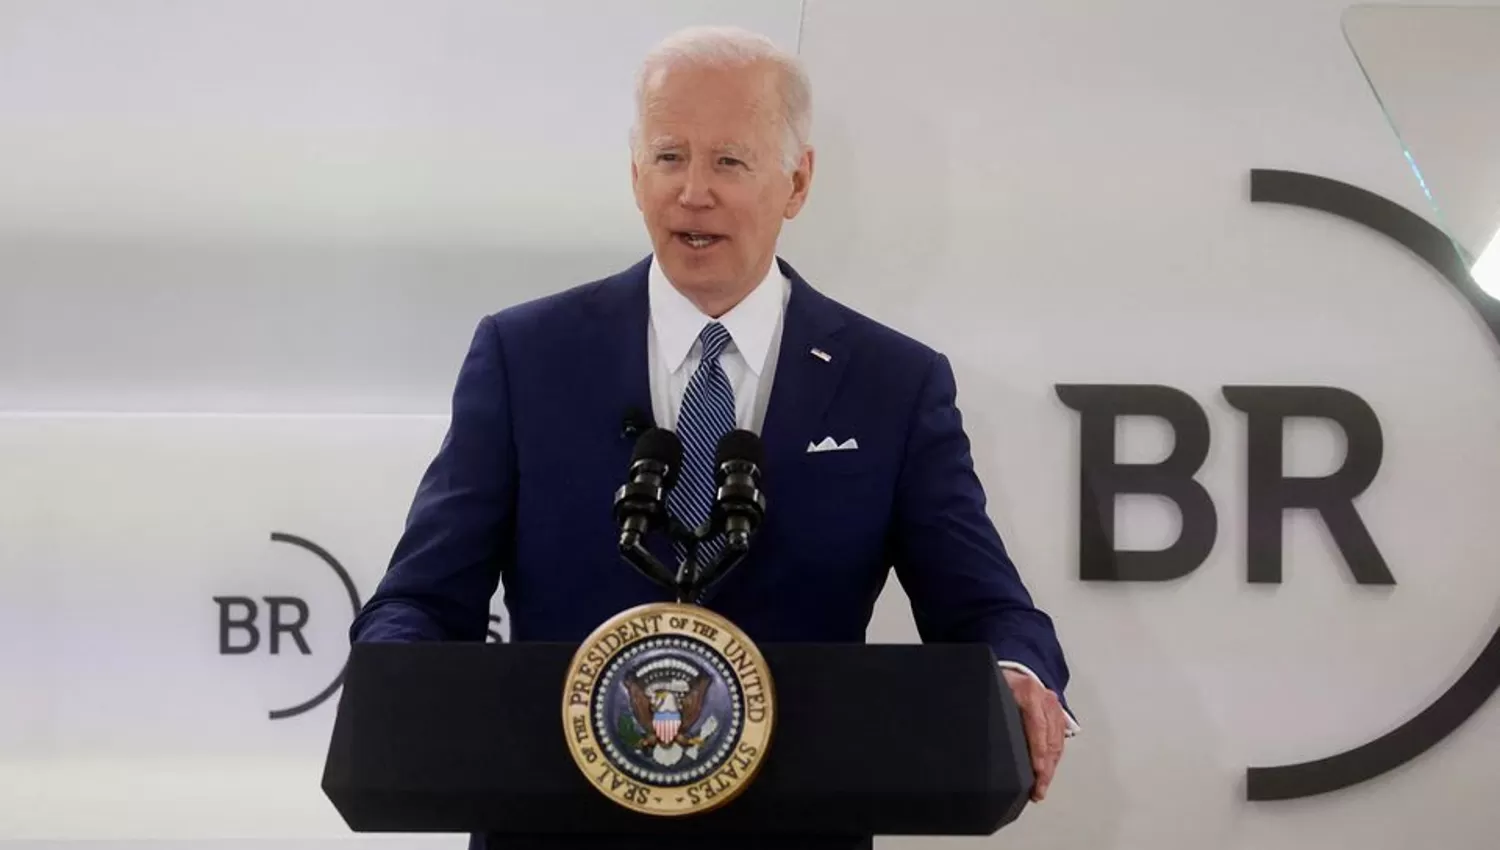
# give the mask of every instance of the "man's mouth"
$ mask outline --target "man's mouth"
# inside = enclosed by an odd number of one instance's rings
[[[693,250],[702,250],[711,247],[724,239],[721,235],[698,231],[679,231],[674,234],[677,240]]]

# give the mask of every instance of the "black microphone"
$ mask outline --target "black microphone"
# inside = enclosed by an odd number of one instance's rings
[[[673,432],[658,428],[651,428],[641,435],[635,444],[628,472],[627,482],[616,492],[613,511],[615,520],[623,533],[643,534],[658,525],[665,518],[665,495],[675,484],[680,471],[683,450],[680,440]]]
[[[654,419],[650,413],[638,407],[633,406],[627,409],[623,416],[621,423],[621,436],[628,439],[637,439],[645,432],[655,427]]]
[[[760,485],[763,451],[760,437],[746,429],[728,432],[720,441],[716,450],[715,473],[718,486],[712,512],[701,539],[708,540],[722,532],[725,536],[724,545],[710,565],[695,565],[685,582],[679,576],[679,585],[689,588],[690,601],[701,601],[711,588],[732,569],[742,561],[748,552],[751,538],[765,517],[766,499]]]
[[[674,486],[680,473],[683,449],[679,438],[671,431],[652,427],[645,431],[635,443],[626,483],[616,493],[612,515],[620,528],[619,549],[628,562],[649,578],[667,586],[675,585],[675,578],[649,551],[641,540],[650,531],[665,524],[667,516],[665,500],[667,492]]]
[[[763,449],[760,438],[755,433],[741,429],[726,433],[717,446],[715,465],[718,488],[714,506],[714,529],[724,531],[727,549],[743,551],[748,548],[749,539],[759,527],[765,515],[766,500],[760,484]]]

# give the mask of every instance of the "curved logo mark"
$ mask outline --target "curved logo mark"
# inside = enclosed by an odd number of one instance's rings
[[[1329,792],[1372,779],[1419,756],[1456,730],[1500,687],[1500,631],[1495,633],[1468,669],[1428,707],[1393,730],[1361,746],[1314,761],[1247,769],[1247,799],[1257,801],[1294,799]],[[1255,168],[1250,174],[1251,201],[1296,206],[1328,213],[1361,224],[1398,242],[1438,271],[1480,315],[1496,342],[1500,344],[1500,303],[1481,293],[1446,235],[1426,220],[1386,198],[1339,181],[1299,172]]]
[[[214,595],[213,600],[218,606],[218,650],[220,655],[243,656],[262,651],[276,657],[285,652],[311,656],[314,652],[304,633],[312,614],[308,601],[299,595],[271,595],[256,597],[241,595]],[[271,532],[270,541],[294,546],[312,554],[334,574],[347,596],[353,622],[362,609],[361,597],[348,570],[326,549],[306,538],[291,533]],[[346,675],[347,650],[345,660],[331,682],[312,697],[295,705],[270,711],[269,720],[287,719],[309,712],[324,703],[340,689]],[[486,642],[504,642],[502,615],[489,613]]]
[[[348,572],[327,550],[307,539],[287,533],[271,532],[270,539],[274,542],[286,543],[300,547],[314,554],[335,573],[348,595],[352,610],[351,617],[357,617],[361,607],[359,594]],[[346,674],[347,660],[333,681],[316,695],[301,703],[287,708],[269,711],[269,718],[275,720],[293,717],[311,710],[324,702],[339,690]]]

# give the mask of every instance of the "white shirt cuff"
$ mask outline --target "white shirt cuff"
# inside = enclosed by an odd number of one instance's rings
[[[1033,671],[1023,664],[1011,661],[1002,660],[997,663],[1003,668],[1015,670],[1023,673],[1045,687],[1045,683]],[[1066,722],[1065,737],[1073,737],[1082,729],[1069,711],[1063,708]]]

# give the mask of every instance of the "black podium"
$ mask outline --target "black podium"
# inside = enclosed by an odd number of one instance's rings
[[[720,809],[682,817],[657,817],[629,811],[590,786],[569,755],[562,730],[561,703],[565,677],[575,646],[560,644],[356,644],[351,652],[321,787],[353,831],[486,834],[490,848],[616,848],[685,840],[702,847],[821,848],[859,846],[880,835],[987,835],[1016,819],[1028,799],[1032,776],[1019,714],[988,647],[976,644],[889,645],[764,644],[760,647],[774,682],[777,715],[765,763],[749,788]]]

